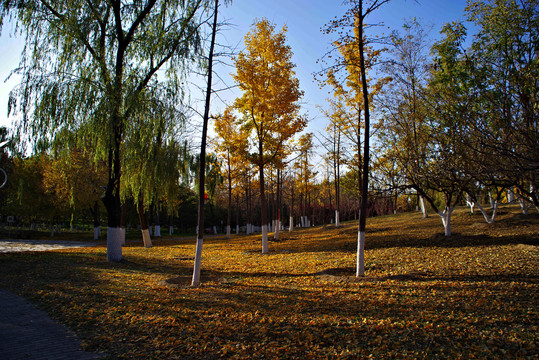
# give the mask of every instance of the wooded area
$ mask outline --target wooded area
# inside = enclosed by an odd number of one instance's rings
[[[333,50],[319,59],[324,69],[314,76],[333,95],[326,104],[318,104],[329,122],[324,132],[309,132],[307,115],[301,111],[302,92],[291,57],[293,50],[287,43],[287,29],[262,18],[255,23],[245,38],[245,49],[229,60],[234,69],[233,79],[243,93],[221,114],[210,114],[215,134],[201,150],[186,129],[190,116],[184,84],[189,72],[206,69],[210,43],[205,39],[215,33],[218,2],[198,0],[138,3],[78,1],[3,1],[2,19],[14,16],[27,40],[19,70],[24,81],[11,92],[10,111],[20,118],[10,134],[2,133],[10,145],[2,149],[2,164],[10,180],[0,194],[2,220],[22,229],[40,226],[55,229],[92,224],[97,239],[102,225],[107,224],[108,260],[121,261],[126,228],[140,228],[145,246],[151,248],[150,225],[158,237],[162,226],[169,226],[170,232],[197,233],[197,205],[206,202],[204,230],[198,232],[262,233],[262,253],[269,253],[269,232],[278,241],[280,231],[359,219],[357,275],[363,275],[363,254],[367,217],[418,210],[439,215],[446,235],[451,237],[451,216],[456,206],[466,204],[481,211],[487,223],[495,222],[498,204],[518,202],[524,214],[539,209],[539,111],[537,96],[539,92],[538,1],[470,1],[463,16],[479,29],[470,37],[462,22],[444,25],[440,39],[432,44],[427,29],[414,18],[382,38],[375,36],[368,17],[390,1],[349,1],[349,12],[327,24],[322,33],[333,40]],[[212,91],[209,77],[208,103]]]

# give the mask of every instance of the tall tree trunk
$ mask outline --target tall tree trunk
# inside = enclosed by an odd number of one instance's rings
[[[226,238],[229,239],[231,235],[231,222],[232,200],[232,189],[231,180],[232,182],[231,173],[230,153],[228,150],[227,154],[228,176],[228,198],[227,219]]]
[[[268,239],[267,214],[265,193],[264,172],[263,163],[259,164],[259,185],[260,195],[261,217],[262,243],[262,254],[269,254]],[[263,157],[262,154],[262,144],[260,143],[259,145],[261,162]]]
[[[289,226],[289,230],[290,232],[294,230],[294,196],[295,192],[294,191],[294,186],[295,178],[293,175],[291,185],[291,198],[290,213]]]
[[[94,207],[90,207],[90,211],[92,215],[93,219],[94,239],[94,241],[98,239],[101,232],[100,223],[99,204],[96,200],[93,206]]]
[[[419,200],[421,209],[423,216],[423,218],[428,218],[428,213],[426,207],[425,200],[423,196],[419,195]]]
[[[370,124],[369,99],[367,84],[364,54],[364,35],[363,22],[364,18],[363,11],[363,1],[359,0],[359,12],[358,33],[360,65],[361,76],[364,107],[364,119],[365,123],[364,136],[363,167],[361,195],[362,195],[359,219],[359,225],[358,248],[356,272],[356,276],[364,276],[364,252],[365,236],[367,212],[368,198],[369,168],[369,146]]]
[[[281,170],[277,169],[277,184],[276,205],[276,223],[275,228],[274,239],[277,240],[279,239],[279,234],[281,223],[281,207],[280,186],[280,171]]]
[[[114,145],[109,149],[108,160],[108,181],[103,202],[107,211],[107,261],[112,262],[118,262],[123,259],[122,250],[122,245],[125,241],[125,234],[121,229],[121,213],[122,209],[120,195],[120,179],[121,175],[120,168],[121,164],[120,159],[121,132],[119,123],[120,121],[119,117],[116,115],[114,131]]]
[[[205,110],[203,120],[203,126],[200,157],[199,180],[198,226],[199,231],[198,231],[192,283],[192,287],[198,287],[200,284],[200,273],[201,263],[204,232],[204,203],[205,173],[205,166],[207,134],[210,106],[212,83],[212,74],[213,56],[217,26],[219,0],[215,0],[215,6],[212,30],[212,34],[208,62],[208,78],[205,105]]]
[[[146,215],[144,212],[144,207],[143,203],[142,198],[140,195],[139,198],[137,208],[141,229],[143,240],[143,241],[145,248],[151,248],[152,244],[151,237],[149,232],[149,228]]]

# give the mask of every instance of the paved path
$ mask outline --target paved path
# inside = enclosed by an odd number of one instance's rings
[[[43,251],[59,249],[85,247],[94,246],[99,243],[91,242],[65,241],[63,240],[0,240],[0,253],[12,252],[31,251]]]
[[[80,341],[73,332],[49,318],[46,313],[38,309],[24,299],[0,288],[0,359],[9,360],[25,359],[30,360],[81,360],[100,359],[102,355],[94,353],[90,353],[80,350]]]

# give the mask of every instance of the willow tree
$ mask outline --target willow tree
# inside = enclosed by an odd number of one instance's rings
[[[179,161],[181,149],[177,137],[184,122],[182,117],[178,118],[177,104],[170,103],[167,99],[153,98],[144,99],[147,108],[138,115],[133,117],[127,128],[122,160],[123,172],[122,201],[131,196],[134,200],[138,211],[144,247],[151,247],[152,245],[146,213],[153,204],[158,210],[162,203],[166,204],[169,214],[173,214],[174,199],[179,191],[178,184],[180,176]]]
[[[246,158],[258,167],[259,177],[262,235],[262,253],[268,254],[268,239],[267,216],[264,174],[265,165],[278,162],[286,154],[289,140],[306,126],[306,119],[299,115],[299,101],[303,94],[299,87],[299,80],[295,77],[294,66],[291,60],[292,52],[290,48],[286,43],[286,26],[276,33],[274,25],[265,19],[255,23],[245,37],[245,50],[241,52],[235,60],[236,74],[232,76],[244,94],[234,102],[235,107],[241,114],[240,124],[247,136],[244,140],[250,145]]]
[[[122,152],[130,121],[146,108],[144,103],[145,93],[152,92],[155,97],[164,97],[173,102],[179,102],[182,96],[182,79],[187,62],[200,50],[199,27],[210,0],[167,0],[129,1],[109,0],[105,1],[87,0],[28,0],[18,1],[4,0],[0,18],[14,15],[18,19],[21,29],[26,35],[26,44],[19,69],[23,76],[22,84],[11,93],[10,108],[22,111],[20,129],[33,139],[53,138],[59,130],[68,129],[75,131],[80,139],[100,157],[107,160],[108,180],[103,200],[108,214],[107,261],[122,261],[122,245],[124,234],[120,228],[121,198]]]
[[[369,42],[364,30],[368,27],[365,21],[368,16],[391,0],[349,0],[350,8],[342,18],[330,22],[326,29],[328,33],[336,32],[343,35],[334,44],[340,55],[339,63],[328,72],[328,82],[335,87],[336,96],[345,96],[349,105],[356,109],[357,115],[356,127],[358,136],[358,158],[362,155],[361,178],[361,200],[358,231],[358,238],[356,276],[364,276],[364,249],[368,199],[370,147],[370,110],[373,94],[381,88],[388,79],[380,79],[374,84],[367,77],[368,69],[372,69],[375,64],[380,51],[369,47]],[[362,121],[363,119],[363,154],[360,153],[359,136]],[[344,80],[339,82],[334,69],[343,70],[345,74]]]

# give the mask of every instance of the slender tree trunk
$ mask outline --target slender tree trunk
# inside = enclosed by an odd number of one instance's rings
[[[454,209],[454,207],[452,207],[446,206],[443,212],[438,212],[438,215],[441,217],[444,228],[444,235],[447,237],[451,236],[451,216]]]
[[[158,206],[156,206],[155,221],[154,232],[154,236],[157,237],[161,237],[160,217],[160,212]]]
[[[428,218],[428,213],[426,207],[425,201],[423,196],[419,195],[419,200],[421,209],[423,216],[423,218]]]
[[[232,182],[231,173],[230,153],[231,152],[227,151],[227,155],[228,175],[228,202],[227,217],[227,221],[226,238],[229,239],[231,235],[231,222],[232,200],[232,189],[231,180]]]
[[[364,119],[365,123],[364,130],[363,172],[362,177],[362,185],[361,192],[362,196],[359,220],[358,251],[356,271],[356,276],[364,276],[364,251],[368,196],[369,170],[369,150],[370,122],[369,101],[369,97],[367,85],[365,61],[364,56],[364,49],[363,8],[362,0],[360,0],[359,5],[358,38],[359,44],[360,70],[361,72],[362,87],[364,106]]]
[[[265,193],[264,174],[263,164],[261,163],[259,166],[259,188],[260,192],[261,214],[261,219],[262,241],[262,254],[269,254],[268,239],[267,214]],[[260,152],[260,157],[262,160],[262,145],[260,142],[259,146]]]
[[[212,83],[212,72],[213,56],[217,26],[219,0],[215,0],[215,7],[212,31],[212,37],[210,47],[208,62],[208,78],[206,94],[204,118],[203,119],[203,125],[200,160],[199,177],[199,190],[198,219],[198,231],[192,283],[192,287],[198,287],[200,284],[200,275],[204,230],[204,199],[205,177],[205,166],[207,134],[210,106]]]
[[[141,199],[139,199],[137,209],[140,223],[143,240],[143,241],[145,248],[151,248],[152,246],[151,236],[150,235],[149,228],[146,215],[145,216],[144,210],[143,203]]]
[[[479,203],[474,201],[473,203],[478,207],[484,218],[486,222],[490,224],[494,223],[496,215],[497,215],[498,202],[496,199],[494,202],[494,208],[491,216],[490,218],[487,212]]]
[[[290,211],[289,228],[289,232],[292,232],[294,229],[294,186],[295,178],[293,175],[291,183],[291,200]]]
[[[98,201],[95,201],[94,205],[90,209],[93,219],[94,239],[96,241],[99,237],[101,230],[100,226],[99,205]]]
[[[274,235],[274,239],[277,240],[279,239],[279,234],[281,223],[281,209],[280,184],[280,171],[281,170],[277,169],[277,192],[276,199],[277,197],[276,204],[276,222]]]
[[[103,202],[107,211],[107,261],[112,262],[118,262],[123,259],[122,250],[122,245],[125,241],[125,234],[121,229],[121,211],[120,188],[120,165],[121,167],[120,157],[121,133],[119,116],[113,115],[115,118],[113,122],[116,126],[114,128],[114,145],[109,149],[108,160],[108,181]]]

